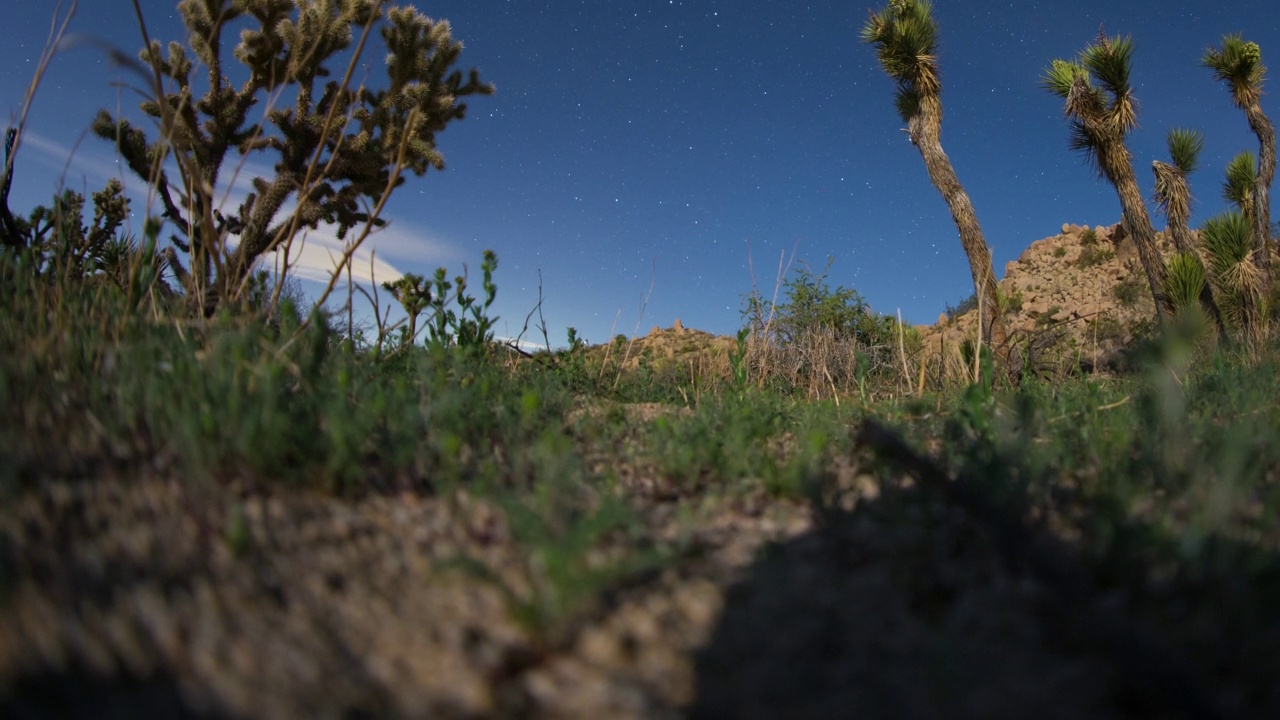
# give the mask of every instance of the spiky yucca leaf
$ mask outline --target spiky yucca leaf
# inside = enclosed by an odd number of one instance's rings
[[[905,122],[910,122],[912,118],[916,117],[920,110],[920,96],[918,91],[913,87],[900,86],[895,94],[895,107],[901,119]]]
[[[1206,272],[1200,260],[1193,252],[1178,252],[1171,256],[1166,266],[1165,291],[1174,313],[1179,313],[1191,308],[1199,308],[1199,300],[1207,282]]]
[[[1176,128],[1169,131],[1167,138],[1167,144],[1173,164],[1185,175],[1189,175],[1197,168],[1199,156],[1203,149],[1205,141],[1203,135],[1196,130],[1181,128]]]
[[[887,74],[901,84],[910,86],[921,95],[940,92],[941,84],[935,52],[937,41],[937,25],[932,15],[932,3],[928,0],[891,0],[888,6],[877,12],[872,12],[861,32],[862,41],[876,46],[878,60]]]
[[[1042,77],[1042,84],[1047,90],[1064,99],[1070,95],[1073,87],[1078,79],[1087,86],[1091,86],[1091,79],[1087,69],[1077,63],[1060,59],[1054,59]]]
[[[1125,135],[1136,123],[1136,104],[1132,96],[1129,78],[1133,48],[1131,39],[1121,36],[1110,38],[1104,37],[1085,47],[1074,62],[1055,58],[1042,77],[1042,86],[1066,100],[1065,111],[1067,115],[1091,122],[1106,122]]]
[[[1243,108],[1257,104],[1262,94],[1262,84],[1265,78],[1266,67],[1261,60],[1261,50],[1257,43],[1245,41],[1240,34],[1224,35],[1220,48],[1209,47],[1202,58],[1202,65],[1213,71],[1216,78],[1229,84],[1233,101],[1238,107]]]
[[[1245,151],[1236,155],[1228,164],[1225,171],[1225,178],[1222,188],[1223,198],[1234,205],[1241,211],[1247,215],[1253,211],[1253,196],[1257,172],[1257,162],[1256,157],[1251,151]]]
[[[1189,202],[1189,190],[1184,174],[1177,166],[1155,160],[1152,165],[1155,178],[1154,194],[1156,201],[1167,218],[1174,219],[1188,217],[1190,213]]]
[[[1213,276],[1220,282],[1228,278],[1240,262],[1250,260],[1252,248],[1252,235],[1250,222],[1240,211],[1230,210],[1208,219],[1201,228],[1201,238]]]
[[[1132,39],[1118,35],[1114,38],[1103,37],[1096,42],[1088,46],[1081,52],[1080,59],[1081,63],[1108,92],[1118,98],[1130,94],[1129,76],[1131,68],[1133,49]]]
[[[1258,295],[1262,287],[1263,275],[1251,257],[1246,257],[1227,269],[1222,278],[1223,283],[1237,289],[1242,293],[1252,296]]]
[[[1252,233],[1250,220],[1242,213],[1233,210],[1225,212],[1207,220],[1201,228],[1201,241],[1211,281],[1220,310],[1227,324],[1238,328],[1246,325],[1250,314],[1249,310],[1254,304],[1257,281],[1256,274],[1251,267]]]

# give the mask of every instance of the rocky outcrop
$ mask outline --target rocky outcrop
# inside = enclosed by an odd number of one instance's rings
[[[1008,263],[999,285],[1006,304],[1012,343],[1043,348],[1052,346],[1061,351],[1078,352],[1084,362],[1097,366],[1111,362],[1118,351],[1131,341],[1135,331],[1154,319],[1154,304],[1132,240],[1120,224],[1094,227],[1063,223],[1061,233],[1033,242],[1017,259]],[[940,317],[938,324],[925,331],[926,347],[937,352],[956,352],[963,342],[977,337],[977,312],[976,308],[953,318]],[[1157,241],[1162,253],[1172,252],[1172,243],[1166,232],[1157,233]]]

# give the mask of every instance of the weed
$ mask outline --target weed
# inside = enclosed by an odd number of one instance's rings
[[[1100,247],[1096,243],[1086,245],[1082,250],[1077,260],[1077,266],[1081,268],[1086,268],[1093,267],[1112,260],[1116,257],[1113,249]]]
[[[977,299],[975,294],[971,294],[954,306],[947,304],[945,312],[949,320],[953,320],[957,317],[977,308]]]
[[[1112,290],[1112,294],[1123,307],[1130,308],[1134,307],[1143,295],[1144,286],[1140,280],[1135,276],[1131,276],[1117,283]]]
[[[751,331],[747,328],[741,328],[737,334],[735,347],[730,353],[729,358],[731,366],[733,386],[736,392],[742,392],[746,387],[748,377],[746,361],[748,349],[747,340]]]

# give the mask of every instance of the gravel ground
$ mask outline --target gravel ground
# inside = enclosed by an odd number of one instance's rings
[[[0,506],[0,717],[49,717],[762,718],[785,717],[1246,717],[1255,708],[1227,679],[1205,681],[1175,649],[1147,631],[1119,594],[1064,593],[1061,577],[1036,566],[1034,549],[1008,547],[1009,538],[949,494],[910,487],[881,489],[847,467],[845,507],[815,518],[807,504],[742,493],[675,501],[656,483],[627,479],[649,538],[684,538],[680,555],[605,592],[553,632],[538,633],[519,623],[498,584],[452,568],[460,553],[480,561],[518,597],[528,594],[527,552],[512,540],[501,512],[481,498],[401,494],[342,499],[300,491],[257,492],[158,479],[47,483]]]
[[[47,484],[10,502],[0,513],[0,692],[4,717],[167,715],[281,718],[332,717],[668,717],[693,703],[693,653],[711,634],[722,609],[725,590],[763,543],[797,535],[810,527],[808,511],[796,502],[726,504],[694,534],[692,556],[616,592],[559,639],[541,638],[518,625],[495,584],[447,568],[460,553],[485,563],[517,590],[527,585],[522,556],[492,505],[460,495],[447,499],[406,494],[347,500],[300,492],[259,495],[231,489],[194,488],[175,480],[96,480]],[[675,513],[657,506],[650,513],[656,534],[675,534]]]

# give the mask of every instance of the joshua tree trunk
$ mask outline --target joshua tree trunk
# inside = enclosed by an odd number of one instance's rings
[[[1262,296],[1265,300],[1270,298],[1273,280],[1271,257],[1269,192],[1276,170],[1276,136],[1274,127],[1257,103],[1244,108],[1249,125],[1260,141],[1259,171],[1255,179],[1254,192],[1253,232],[1255,241],[1254,260],[1262,275],[1263,283]]]
[[[1127,151],[1121,142],[1118,148],[1109,144],[1099,147],[1098,158],[1101,169],[1116,189],[1122,208],[1123,220],[1126,230],[1134,240],[1140,260],[1150,285],[1155,303],[1158,322],[1163,323],[1169,306],[1165,290],[1165,276],[1163,260],[1156,245],[1155,233]]]
[[[1191,192],[1183,165],[1178,163],[1175,155],[1175,164],[1171,165],[1157,161],[1153,163],[1157,201],[1167,217],[1169,231],[1177,251],[1192,256],[1203,268],[1203,263],[1200,254],[1193,246],[1189,228]],[[1201,287],[1199,301],[1204,310],[1209,313],[1221,338],[1226,338],[1225,321],[1208,282]],[[1193,157],[1186,166],[1188,170],[1195,162]],[[1198,156],[1198,146],[1194,152]]]
[[[1009,368],[1010,350],[990,253],[970,200],[959,181],[940,141],[942,110],[940,99],[941,85],[937,62],[937,25],[932,16],[932,3],[927,0],[891,0],[884,9],[872,12],[861,33],[862,41],[876,45],[878,59],[885,72],[897,83],[896,104],[899,115],[906,123],[910,139],[920,152],[932,183],[942,195],[952,215],[969,262],[976,295],[980,300],[982,332],[1005,367]]]
[[[20,247],[22,243],[15,220],[8,206],[8,197],[12,183],[13,161],[13,150],[17,135],[17,130],[9,127],[5,136],[3,165],[0,165],[0,245],[12,247]]]
[[[998,297],[998,290],[991,255],[972,204],[941,144],[940,137],[942,106],[936,97],[922,97],[920,101],[919,113],[908,122],[909,137],[921,154],[931,181],[943,196],[959,232],[961,243],[968,259],[976,292],[982,299],[982,315],[981,322],[984,336],[998,355],[1007,360],[1007,332]]]

